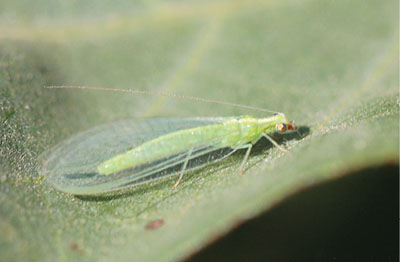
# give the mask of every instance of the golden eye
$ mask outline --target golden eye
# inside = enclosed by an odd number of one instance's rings
[[[281,123],[277,125],[277,130],[280,132],[285,132],[287,129],[287,125],[283,123]]]

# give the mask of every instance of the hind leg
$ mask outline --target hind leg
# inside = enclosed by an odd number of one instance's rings
[[[246,163],[250,154],[251,150],[253,145],[250,143],[248,144],[246,144],[239,147],[235,148],[235,150],[242,149],[247,149],[244,157],[238,171],[239,175],[242,176],[243,174],[243,170],[244,166]]]
[[[185,160],[181,171],[180,176],[176,183],[173,186],[173,188],[176,188],[179,184],[182,179],[183,175],[185,171],[189,160],[193,150],[193,148],[191,148],[188,153]]]

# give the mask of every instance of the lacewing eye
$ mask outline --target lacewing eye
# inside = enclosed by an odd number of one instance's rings
[[[283,123],[281,123],[277,125],[277,128],[276,126],[277,131],[281,132],[285,132],[287,129],[287,125]]]

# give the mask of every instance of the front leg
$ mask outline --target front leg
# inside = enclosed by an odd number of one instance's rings
[[[274,140],[268,135],[266,133],[262,133],[262,137],[263,136],[268,139],[271,143],[279,149],[284,152],[288,152],[290,151],[282,147]]]

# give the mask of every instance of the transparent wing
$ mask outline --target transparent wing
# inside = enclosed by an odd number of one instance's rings
[[[180,130],[223,122],[226,118],[151,118],[136,120],[125,120],[99,126],[78,134],[60,144],[47,157],[42,166],[41,173],[47,177],[48,181],[58,189],[65,192],[76,194],[94,194],[112,191],[131,186],[140,184],[163,177],[172,175],[181,170],[183,163],[187,157],[188,150],[160,159],[113,174],[107,176],[98,174],[96,166],[116,155],[127,151],[161,135]],[[232,148],[219,148],[221,137],[214,137],[195,145],[187,166],[186,171],[201,167],[234,153]]]

